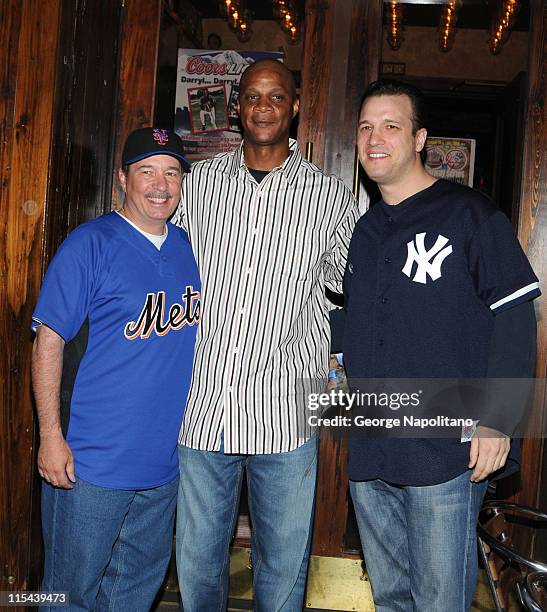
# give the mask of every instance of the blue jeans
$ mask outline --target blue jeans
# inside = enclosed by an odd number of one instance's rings
[[[317,466],[317,438],[312,439],[291,452],[262,455],[238,455],[196,450],[179,445],[180,473],[177,524],[177,568],[184,612],[209,612],[226,610],[229,576],[229,546],[237,518],[243,471],[246,466],[251,519],[253,526],[252,549],[254,588],[253,594],[254,610],[258,612],[302,612],[311,539],[311,533]]]
[[[69,591],[70,606],[62,609],[70,612],[83,610],[148,612],[161,585],[170,559],[178,480],[153,489],[135,491],[102,488],[78,479],[72,490],[56,488],[44,482],[42,489],[42,525],[46,558],[42,591]],[[40,610],[51,610],[48,605]]]
[[[350,482],[350,489],[355,509],[367,569],[377,612],[434,612],[445,610],[452,612],[466,612],[470,610],[477,580],[477,558],[476,527],[478,515],[488,482],[472,483],[470,470],[452,480],[434,486],[393,486],[381,480]]]

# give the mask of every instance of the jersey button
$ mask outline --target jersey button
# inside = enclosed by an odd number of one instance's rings
[[[384,297],[382,297],[381,296],[380,301],[382,304],[386,304],[388,302],[388,298]]]
[[[384,344],[384,340],[382,339],[381,339],[378,341],[378,345],[381,346],[385,345]]]
[[[391,259],[389,257],[385,257],[384,260],[385,263],[387,264],[391,263]]]

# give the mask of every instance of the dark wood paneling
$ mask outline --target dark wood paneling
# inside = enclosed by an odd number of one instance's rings
[[[356,125],[360,101],[367,83],[377,78],[380,58],[382,22],[382,0],[309,0],[306,5],[304,51],[298,139],[303,153],[307,142],[313,142],[313,161],[325,171],[340,176],[349,187],[353,188]],[[314,555],[343,556],[344,541],[348,506],[347,451],[345,442],[325,436],[321,439],[313,550]],[[365,200],[365,193],[361,190],[360,199]]]
[[[313,538],[313,547],[312,554],[335,557],[343,556],[343,550],[346,528],[346,519],[348,511],[349,495],[347,472],[347,444],[326,434],[321,437],[318,470],[318,484],[316,500],[316,511]]]
[[[547,444],[543,443],[543,452],[542,463],[543,467],[542,480],[543,486],[540,486],[540,490],[539,507],[545,509],[547,508],[547,486],[545,486],[547,479],[546,467],[547,465]],[[535,550],[539,553],[537,558],[541,558],[542,554],[540,551],[547,551],[547,529],[538,530],[537,538],[535,542]],[[545,555],[543,552],[543,559],[545,562]]]
[[[382,30],[382,0],[310,0],[306,6],[304,57],[302,72],[303,91],[301,97],[298,137],[303,153],[307,142],[313,142],[313,161],[327,172],[338,175],[353,189],[355,165],[355,145],[356,123],[361,98],[368,82],[378,78]],[[365,205],[365,194],[361,187],[360,194],[361,205]]]
[[[524,143],[523,132],[527,91],[527,80],[525,72],[521,72],[506,87],[498,100],[499,110],[497,128],[500,146],[496,146],[496,153],[499,158],[499,163],[493,165],[497,170],[492,192],[493,199],[497,202],[501,210],[507,214],[515,228],[518,228],[520,212],[520,202],[522,179],[523,147]]]
[[[535,301],[538,320],[538,334],[536,376],[544,379],[547,375],[547,228],[547,167],[545,155],[547,148],[547,133],[545,121],[545,36],[547,25],[547,3],[542,0],[531,0],[531,21],[526,112],[524,130],[524,146],[520,200],[519,239],[540,281],[542,296]],[[537,437],[547,429],[547,400],[545,384],[537,386],[531,417],[527,429],[530,437],[522,440],[521,467],[519,476],[501,481],[498,491],[499,495],[519,504],[547,509],[545,490],[547,482],[547,450],[544,438]],[[515,528],[512,534],[514,546],[528,556],[542,558],[545,552],[541,547],[545,544],[545,534],[539,535],[530,529]]]
[[[118,50],[122,8],[121,0],[106,2],[87,2],[83,0],[62,3],[61,31],[63,33],[58,54],[50,180],[46,224],[45,267],[60,243],[76,225],[111,210],[111,173],[116,116]]]
[[[117,128],[113,169],[112,208],[119,208],[124,198],[117,181],[117,169],[119,168],[124,141],[129,133],[134,129],[153,125],[154,116],[157,70],[157,63],[162,6],[162,0],[125,0],[121,45],[120,77]]]
[[[536,302],[536,310],[538,317],[538,354],[536,372],[537,378],[545,378],[547,374],[547,219],[547,165],[546,161],[547,139],[547,127],[545,121],[545,52],[547,20],[547,3],[542,0],[531,0],[531,23],[528,80],[528,95],[526,116],[519,227],[519,238],[541,283],[542,295]],[[539,506],[541,488],[547,484],[547,466],[544,462],[544,439],[537,437],[538,433],[547,429],[547,400],[544,387],[538,386],[532,417],[528,429],[532,437],[523,440],[522,449],[521,490],[512,498],[518,503],[533,506]]]
[[[298,138],[302,152],[305,153],[306,142],[313,142],[313,161],[323,168],[325,153],[325,141],[327,120],[328,96],[328,84],[332,76],[332,66],[330,60],[332,54],[334,19],[334,0],[308,0],[306,6],[304,32],[302,75],[302,91],[300,97],[300,102]]]
[[[41,277],[41,252],[43,236],[43,216],[46,199],[51,138],[55,67],[59,30],[59,2],[53,0],[47,3],[36,0],[4,0],[1,4],[0,26],[2,97],[0,104],[1,129],[0,142],[0,170],[2,174],[2,186],[0,194],[0,340],[2,348],[0,358],[0,437],[2,441],[0,459],[0,557],[2,564],[0,579],[0,590],[27,588],[29,555],[29,524],[33,470],[33,419],[30,389],[30,367],[31,345],[30,320]]]

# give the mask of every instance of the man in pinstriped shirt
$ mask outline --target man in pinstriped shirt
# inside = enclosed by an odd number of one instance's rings
[[[299,110],[293,76],[283,64],[273,60],[261,60],[251,65],[242,76],[238,109],[243,127],[243,143],[237,150],[196,164],[183,187],[182,203],[174,220],[189,232],[202,280],[202,316],[198,332],[192,384],[179,439],[181,475],[177,529],[177,561],[180,589],[185,612],[226,608],[228,579],[228,549],[237,516],[243,469],[247,470],[250,509],[253,531],[254,606],[257,611],[302,610],[310,541],[316,474],[317,441],[302,427],[304,406],[297,402],[297,385],[305,380],[322,388],[326,382],[329,353],[329,325],[325,286],[339,292],[351,233],[359,215],[355,199],[339,179],[325,174],[302,158],[295,141],[289,141],[290,123]]]

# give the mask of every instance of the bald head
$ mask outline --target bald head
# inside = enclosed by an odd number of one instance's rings
[[[253,75],[262,70],[272,70],[278,73],[282,78],[287,89],[291,94],[293,100],[296,100],[296,85],[294,77],[291,71],[282,63],[273,59],[260,59],[248,66],[243,73],[240,80],[240,95],[248,85]]]

